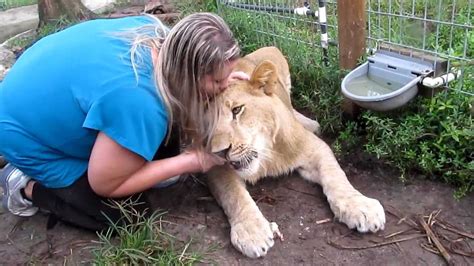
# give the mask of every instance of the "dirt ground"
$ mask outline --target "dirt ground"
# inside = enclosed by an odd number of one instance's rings
[[[204,185],[191,179],[186,180],[166,189],[154,189],[146,193],[155,208],[169,211],[163,219],[174,223],[166,225],[165,230],[183,240],[194,239],[191,249],[200,250],[217,245],[218,249],[206,255],[207,262],[222,265],[446,265],[442,255],[428,251],[431,246],[417,225],[412,225],[409,221],[416,221],[420,215],[428,215],[438,210],[442,210],[435,219],[441,224],[449,224],[460,231],[464,236],[434,227],[445,246],[457,265],[474,265],[474,195],[469,195],[458,201],[453,198],[453,189],[446,185],[424,180],[418,180],[402,183],[398,180],[398,173],[385,166],[376,164],[368,158],[358,156],[341,163],[351,183],[365,195],[378,199],[386,209],[387,224],[385,230],[376,234],[360,234],[335,221],[320,187],[305,181],[296,175],[264,180],[247,188],[268,220],[277,222],[285,240],[277,241],[266,257],[259,259],[249,259],[240,254],[230,243],[230,228],[223,212],[213,199]],[[42,213],[28,218],[17,217],[2,209],[0,213],[0,264],[63,264],[72,265],[90,263],[92,256],[90,247],[97,238],[96,234],[59,223],[53,230],[46,230],[47,215]],[[459,256],[454,252],[466,254]]]
[[[436,219],[457,228],[471,238],[474,227],[474,195],[470,195],[458,201],[453,198],[453,189],[443,184],[422,180],[418,180],[403,184],[398,180],[397,173],[379,165],[369,167],[371,161],[352,160],[352,163],[342,163],[343,168],[354,186],[367,196],[379,199],[386,210],[387,223],[384,231],[376,234],[360,234],[335,221],[320,187],[305,181],[296,175],[277,178],[269,178],[249,187],[249,191],[268,220],[277,222],[285,238],[283,242],[278,240],[264,259],[248,259],[235,250],[230,242],[230,229],[223,212],[213,199],[204,185],[191,179],[186,180],[166,189],[153,189],[147,193],[155,209],[167,210],[164,220],[174,222],[165,226],[166,231],[185,241],[193,238],[191,249],[202,251],[213,245],[219,247],[206,255],[207,262],[223,265],[446,265],[442,255],[434,254],[421,246],[428,244],[425,236],[407,223],[420,215],[428,215],[434,211],[442,210]],[[29,218],[16,217],[4,210],[0,215],[0,257],[3,264],[45,263],[75,265],[89,262],[92,258],[90,247],[97,238],[95,234],[58,223],[54,229],[46,230],[47,215],[41,213]],[[453,244],[449,246],[445,244],[457,265],[474,265],[473,253],[474,241],[459,235],[445,233],[441,234],[449,238]],[[450,250],[467,253],[472,257],[457,255]],[[395,239],[409,239],[405,241],[384,245],[388,241],[396,242]],[[398,232],[397,236],[389,236]]]

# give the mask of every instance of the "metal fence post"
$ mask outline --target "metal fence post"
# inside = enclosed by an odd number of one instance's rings
[[[338,29],[339,61],[340,69],[353,69],[357,64],[359,58],[365,53],[366,43],[366,23],[365,0],[338,0],[337,3]],[[358,107],[347,99],[344,99],[343,106],[344,112],[352,117],[355,117],[359,111]]]

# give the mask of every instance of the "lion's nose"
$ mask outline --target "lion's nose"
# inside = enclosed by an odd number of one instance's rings
[[[222,158],[227,159],[227,155],[229,152],[231,148],[231,143],[228,147],[222,150],[215,152],[213,153],[216,155]]]

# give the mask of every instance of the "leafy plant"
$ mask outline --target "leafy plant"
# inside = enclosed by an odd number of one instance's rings
[[[331,146],[336,156],[341,157],[345,156],[349,154],[351,150],[357,149],[357,145],[361,139],[360,127],[358,123],[354,121],[348,121],[344,126],[339,132],[337,137]]]
[[[405,174],[412,170],[416,170],[433,179],[440,179],[447,183],[452,184],[458,187],[456,194],[457,198],[473,191],[474,183],[474,130],[472,116],[472,99],[468,95],[449,90],[435,96],[431,99],[420,99],[415,103],[411,105],[411,109],[397,115],[384,115],[368,112],[363,115],[367,135],[365,147],[366,151],[375,154],[378,158],[382,158],[399,169]]]

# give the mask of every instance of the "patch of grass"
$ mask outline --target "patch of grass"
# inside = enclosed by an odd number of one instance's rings
[[[37,3],[37,0],[0,0],[0,11],[23,6],[32,5]]]
[[[94,260],[93,264],[98,265],[190,265],[199,262],[203,262],[203,253],[194,252],[188,251],[191,241],[185,242],[179,241],[173,236],[164,231],[162,225],[164,222],[162,219],[164,212],[155,212],[149,216],[146,215],[146,211],[137,211],[133,206],[134,203],[129,202],[123,203],[114,202],[114,206],[120,209],[123,218],[122,222],[112,223],[111,227],[105,232],[99,234],[99,240],[96,246],[91,249],[94,256]]]
[[[217,4],[215,0],[173,0],[172,2],[183,15],[184,16],[185,16],[192,13],[199,12],[212,12],[216,13],[217,11]]]
[[[35,30],[34,34],[29,34],[15,38],[11,40],[6,45],[11,48],[13,47],[17,47],[17,49],[22,50],[26,49],[37,41],[44,37],[54,33],[62,30],[79,22],[77,21],[72,21],[63,17],[52,21]]]

